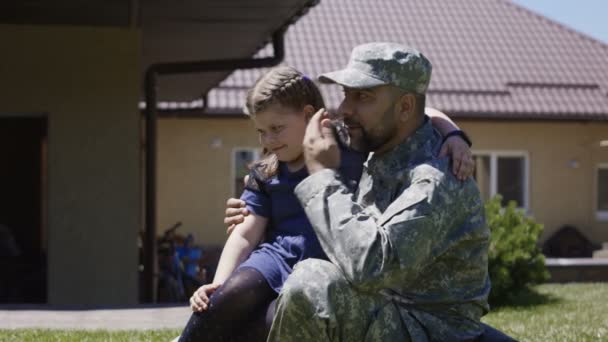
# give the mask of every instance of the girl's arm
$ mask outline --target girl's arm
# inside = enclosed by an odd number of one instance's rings
[[[450,132],[461,129],[447,116],[447,115],[440,111],[434,108],[426,107],[425,110],[425,114],[429,116],[431,120],[433,126],[438,129],[442,136],[446,136]]]
[[[241,223],[236,224],[233,232],[229,237],[223,249],[213,282],[209,284],[206,284],[197,289],[190,299],[190,303],[191,309],[195,312],[201,312],[207,309],[209,304],[209,298],[228,278],[234,270],[239,265],[248,257],[251,252],[260,242],[264,233],[268,220],[267,218],[251,213],[244,218]]]
[[[234,270],[239,265],[248,257],[251,252],[260,242],[263,236],[268,220],[266,217],[260,216],[251,213],[244,217],[244,221],[236,226],[230,235],[223,249],[215,276],[213,282],[215,284],[222,284],[230,275]]]
[[[470,148],[467,142],[461,136],[453,136],[446,139],[441,149],[439,155],[439,157],[449,155],[452,159],[452,172],[461,180],[465,180],[473,174],[475,166]],[[460,129],[447,115],[438,110],[427,107],[425,109],[425,114],[429,116],[432,124],[444,137],[451,132]]]

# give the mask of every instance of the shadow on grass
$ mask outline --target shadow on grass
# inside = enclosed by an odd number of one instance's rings
[[[526,288],[517,292],[509,294],[507,297],[500,300],[494,300],[490,303],[493,308],[510,307],[529,307],[541,305],[555,304],[560,302],[563,300],[556,296],[549,294],[543,294],[538,292],[532,288]]]

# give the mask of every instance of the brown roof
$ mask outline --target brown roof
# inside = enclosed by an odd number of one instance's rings
[[[285,64],[291,65],[312,76],[344,67],[351,50],[357,44],[373,41],[392,41],[410,44],[422,51],[432,61],[434,68],[427,104],[457,117],[490,118],[590,120],[608,120],[608,45],[602,43],[505,0],[460,0],[456,1],[434,0],[324,0],[287,31]],[[235,72],[208,94],[208,112],[225,113],[240,112],[244,99],[244,92],[264,70],[240,70]],[[341,99],[341,90],[335,86],[322,86],[329,107],[335,108]],[[269,53],[265,48],[258,55]]]

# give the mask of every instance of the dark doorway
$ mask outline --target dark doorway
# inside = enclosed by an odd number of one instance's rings
[[[0,119],[0,303],[45,303],[47,290],[46,233],[46,177],[47,117],[9,117]]]

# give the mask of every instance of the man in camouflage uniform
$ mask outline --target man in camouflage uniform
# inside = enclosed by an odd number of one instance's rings
[[[320,76],[321,82],[342,84],[346,96],[338,109],[348,127],[352,148],[372,152],[365,164],[359,187],[353,194],[335,171],[341,156],[326,114],[319,112],[309,122],[304,142],[306,164],[310,174],[295,190],[330,261],[309,259],[299,263],[286,282],[280,295],[269,341],[450,341],[473,340],[483,332],[480,317],[488,311],[486,299],[490,289],[487,267],[488,230],[485,225],[483,204],[474,180],[458,181],[449,169],[449,159],[436,157],[442,141],[424,114],[424,96],[430,80],[431,64],[423,55],[412,49],[392,43],[373,43],[355,47],[347,68]]]

